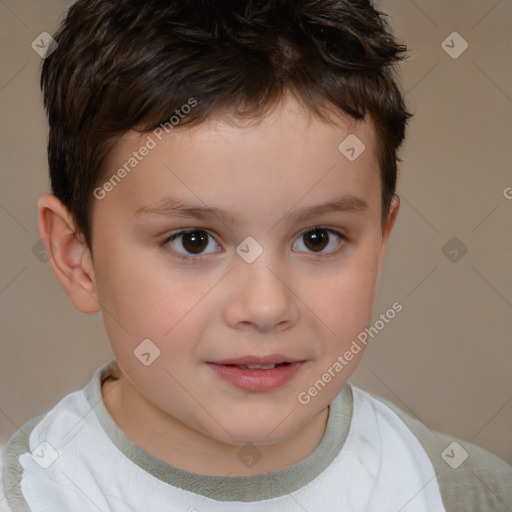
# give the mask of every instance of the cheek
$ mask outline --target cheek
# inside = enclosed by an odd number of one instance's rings
[[[374,274],[371,270],[371,265],[365,265],[361,264],[341,272],[317,295],[318,301],[310,308],[317,313],[319,319],[313,329],[322,334],[317,353],[317,363],[311,368],[311,372],[306,378],[307,384],[311,386],[320,379],[323,383],[332,382],[327,393],[322,393],[322,403],[326,404],[332,400],[338,391],[356,369],[364,353],[366,346],[361,340],[361,335],[370,324],[373,301],[373,292]]]
[[[170,368],[180,368],[194,350],[196,343],[208,322],[205,306],[208,302],[201,300],[213,285],[206,280],[192,284],[178,275],[169,276],[155,265],[143,265],[141,259],[136,258],[132,261],[118,259],[115,265],[113,256],[109,261],[105,260],[97,273],[98,281],[102,283],[98,293],[105,325],[115,355],[124,371],[136,370],[141,366],[135,355],[145,346],[151,352],[158,353],[158,359],[154,360],[156,366],[164,365]]]
[[[154,319],[160,315],[166,303],[178,301],[172,299],[172,294],[179,295],[178,290],[174,291],[169,284],[168,279],[162,274],[162,270],[143,250],[137,250],[134,243],[128,243],[121,238],[117,239],[113,236],[99,241],[102,245],[98,244],[99,251],[95,268],[99,301],[102,307],[116,317],[117,321],[126,325],[128,331],[130,325],[134,326],[138,324],[141,327],[154,325]]]
[[[331,330],[335,332],[337,337],[348,334],[355,329],[364,328],[370,319],[373,300],[374,288],[376,280],[376,258],[359,258],[355,257],[351,264],[341,267],[340,270],[332,272],[330,278],[323,281],[320,286],[317,280],[316,286],[319,293],[309,294],[315,302],[313,311],[321,312],[320,317]]]
[[[150,271],[151,266],[144,265],[143,259],[137,258],[130,258],[130,251],[116,250],[115,243],[102,245],[102,255],[98,254],[97,262],[95,269],[98,297],[106,330],[116,357],[120,358],[129,368],[133,363],[133,351],[145,339],[155,340],[157,346],[163,332],[168,330],[173,320],[172,307],[164,308],[165,303],[169,304],[169,290],[165,291],[166,287],[163,281],[158,279],[158,274]]]

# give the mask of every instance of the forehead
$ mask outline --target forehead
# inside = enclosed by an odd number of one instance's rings
[[[310,199],[319,199],[331,190],[355,195],[375,189],[366,200],[373,202],[380,200],[380,175],[376,148],[375,131],[371,122],[367,120],[357,121],[347,116],[332,117],[332,122],[321,121],[309,113],[295,101],[289,99],[260,119],[243,121],[227,116],[215,116],[196,126],[177,126],[166,133],[162,128],[146,133],[130,131],[122,137],[110,158],[106,179],[119,169],[129,170],[109,195],[109,201],[123,200],[135,211],[163,200],[169,191],[195,202],[223,204],[240,202],[242,194],[246,208],[259,208],[264,205],[284,203],[292,205]]]

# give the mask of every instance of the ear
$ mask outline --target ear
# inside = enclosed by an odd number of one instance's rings
[[[394,194],[391,202],[388,215],[387,220],[382,231],[382,238],[380,247],[379,251],[377,267],[377,277],[375,286],[374,295],[375,296],[380,279],[385,255],[389,238],[397,216],[399,211],[400,203],[400,199],[398,195]]]
[[[100,310],[98,301],[92,262],[92,257],[83,237],[80,233],[75,232],[73,217],[59,199],[51,194],[45,194],[38,200],[38,221],[40,234],[45,246],[53,272],[69,297],[75,308],[84,313],[94,313]]]

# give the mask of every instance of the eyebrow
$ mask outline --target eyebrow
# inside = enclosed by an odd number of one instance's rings
[[[188,202],[177,198],[167,197],[153,205],[147,205],[140,208],[135,212],[136,217],[145,214],[151,214],[172,217],[179,217],[199,219],[208,219],[212,217],[217,217],[224,223],[238,226],[239,222],[237,216],[220,208]],[[350,213],[367,212],[369,203],[353,195],[339,197],[325,203],[305,207],[299,210],[291,209],[280,219],[293,223],[299,223],[309,218],[332,212],[346,212]]]

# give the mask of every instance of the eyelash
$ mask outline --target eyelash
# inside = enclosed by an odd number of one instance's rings
[[[321,253],[309,252],[306,254],[311,254],[321,258],[326,258],[334,256],[343,249],[344,243],[348,241],[348,238],[342,233],[333,229],[323,226],[313,226],[315,227],[308,228],[304,230],[298,235],[297,239],[312,231],[323,230],[332,235],[336,235],[340,240],[339,247],[332,251],[327,253]],[[214,237],[206,230],[202,228],[191,228],[179,231],[167,237],[161,244],[163,246],[167,246],[169,242],[184,235],[185,234],[197,231],[207,233],[207,235],[214,239]],[[208,253],[204,255],[191,256],[180,253],[171,249],[173,257],[179,258],[182,262],[191,264],[200,262],[205,257],[214,253]]]

